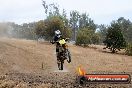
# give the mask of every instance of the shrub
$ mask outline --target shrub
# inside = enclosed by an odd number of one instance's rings
[[[95,37],[97,36],[94,35],[96,35],[92,30],[85,28],[80,30],[79,30],[77,34],[76,46],[77,45],[84,45],[84,46],[94,43],[92,42],[96,43],[96,41],[99,41],[97,40],[95,41],[95,39],[93,38],[99,39]],[[93,41],[93,40],[94,40],[94,41]]]
[[[129,43],[126,48],[126,54],[132,56],[132,43]]]

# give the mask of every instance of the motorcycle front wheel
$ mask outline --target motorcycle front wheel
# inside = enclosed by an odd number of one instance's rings
[[[67,48],[66,54],[67,62],[70,63],[71,61],[71,55],[69,50]]]

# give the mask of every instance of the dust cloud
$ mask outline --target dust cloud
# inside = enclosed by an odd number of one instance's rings
[[[0,39],[2,37],[6,37],[10,38],[13,37],[13,27],[7,23],[0,23]]]

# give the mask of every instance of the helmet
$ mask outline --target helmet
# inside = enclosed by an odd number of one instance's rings
[[[55,33],[55,35],[61,35],[61,34],[60,30],[56,30]]]

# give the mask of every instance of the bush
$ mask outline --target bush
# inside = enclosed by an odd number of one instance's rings
[[[86,46],[87,45],[95,43],[94,44],[99,41],[97,40],[100,39],[96,37],[99,37],[94,33],[95,32],[89,29],[85,28],[80,30],[79,30],[77,34],[76,46],[77,45],[82,45]]]
[[[67,27],[66,29],[65,27],[63,31],[62,29],[62,36],[65,38],[71,38],[72,34],[72,29],[71,29]]]
[[[132,56],[132,43],[129,43],[126,48],[126,54]]]
[[[92,44],[99,44],[100,38],[99,34],[95,33],[94,34],[92,37]]]
[[[92,30],[85,28],[80,30],[79,30],[77,34],[76,46],[77,45],[81,45],[86,46],[90,44],[98,44],[99,43],[99,39],[100,39],[99,35]]]

